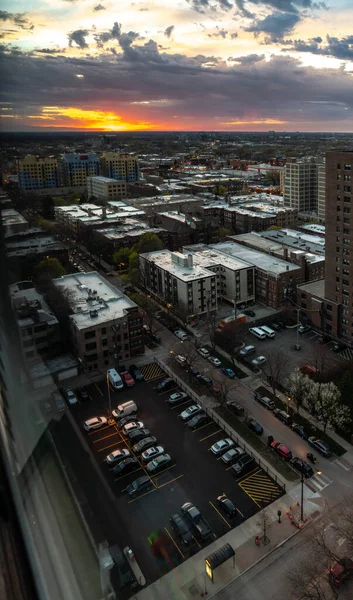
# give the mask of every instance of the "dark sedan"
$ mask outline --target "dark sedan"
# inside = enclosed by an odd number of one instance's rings
[[[168,378],[164,378],[157,384],[156,389],[159,392],[163,392],[175,387],[176,385],[174,381],[171,378],[167,377]]]
[[[207,414],[205,413],[200,413],[192,418],[187,424],[190,429],[195,429],[203,425],[208,423],[210,420]]]
[[[115,475],[122,475],[128,473],[130,473],[135,470],[139,467],[139,464],[137,460],[131,457],[125,459],[120,462],[114,467],[113,471]]]
[[[292,428],[293,431],[299,435],[302,439],[307,440],[308,436],[308,434],[303,426],[296,423],[293,423]]]
[[[312,468],[308,463],[301,459],[297,457],[295,457],[290,460],[290,463],[294,469],[296,469],[299,473],[303,474],[306,478],[308,478],[314,475],[314,472]]]
[[[263,431],[263,427],[254,419],[250,417],[248,417],[245,421],[246,424],[249,428],[251,430],[257,434],[260,435],[262,435]]]
[[[217,498],[217,503],[218,505],[227,516],[231,518],[235,517],[237,514],[236,508],[231,500],[224,494],[223,494]]]
[[[199,382],[201,385],[205,385],[207,387],[212,387],[213,383],[212,379],[211,379],[203,374],[199,374],[197,378]]]
[[[175,532],[181,539],[184,544],[187,545],[191,544],[193,540],[193,536],[188,526],[182,517],[177,513],[176,513],[170,517],[170,523],[172,527]]]

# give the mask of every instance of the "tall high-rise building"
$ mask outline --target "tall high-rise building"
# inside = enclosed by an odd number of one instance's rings
[[[106,152],[101,155],[101,175],[113,179],[126,181],[128,183],[133,183],[138,181],[139,177],[138,158],[134,155],[125,153],[111,152]]]
[[[325,280],[325,295],[327,299],[341,304],[341,310],[339,316],[339,333],[341,338],[351,345],[353,344],[353,196],[352,192],[353,160],[353,152],[327,152],[326,157],[326,236],[325,245],[326,257]]]
[[[322,162],[318,164],[318,219],[320,223],[325,223],[325,217],[326,195],[326,169],[325,158],[323,158]]]
[[[87,177],[100,175],[100,164],[99,157],[94,153],[90,153],[88,154],[64,154],[61,163],[62,184],[68,186],[86,186]]]
[[[318,210],[318,166],[323,160],[313,157],[298,159],[292,159],[287,162],[285,167],[284,182],[284,205],[298,210],[298,212],[310,212]]]
[[[34,155],[27,155],[24,159],[19,159],[17,163],[18,168],[19,188],[24,191],[29,191],[38,189],[53,188],[57,187],[59,183],[58,162],[56,158],[50,157],[41,158]]]

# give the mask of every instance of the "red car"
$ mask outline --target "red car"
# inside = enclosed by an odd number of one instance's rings
[[[341,559],[335,564],[330,569],[328,574],[329,582],[332,584],[330,585],[339,586],[342,584],[344,580],[353,574],[353,562],[350,558],[346,557]]]
[[[131,375],[128,371],[124,371],[126,372],[121,373],[121,376],[125,385],[128,387],[131,387],[135,385],[135,381]]]
[[[277,441],[274,441],[271,443],[271,447],[278,455],[286,460],[291,460],[293,456],[292,457],[292,452],[283,444],[282,443]]]

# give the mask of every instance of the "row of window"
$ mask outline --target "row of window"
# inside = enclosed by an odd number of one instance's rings
[[[350,171],[352,169],[352,165],[348,164],[344,164],[343,166],[343,170]],[[337,163],[337,170],[340,170],[341,168],[341,163]]]

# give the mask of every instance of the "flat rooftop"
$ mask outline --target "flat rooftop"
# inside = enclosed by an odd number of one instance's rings
[[[103,207],[92,204],[73,205],[67,206],[56,207],[55,211],[57,215],[65,216],[68,220],[79,221],[86,224],[90,224],[102,222],[113,221],[128,216],[142,216],[145,214],[143,210],[136,208],[121,201],[109,201],[104,217]]]
[[[41,253],[46,251],[55,250],[59,250],[64,248],[62,244],[52,236],[42,237],[35,237],[34,237],[6,243],[6,252],[7,256],[17,256],[33,253]]]
[[[114,184],[121,183],[125,183],[115,179],[102,176],[90,176],[92,177],[87,177],[87,180],[92,180],[97,181],[103,183],[116,183]]]
[[[194,262],[193,266],[186,266],[176,263],[172,258],[172,252],[168,250],[159,251],[143,254],[141,254],[142,257],[146,257],[149,261],[155,263],[160,268],[170,273],[179,279],[187,282],[197,280],[201,278],[212,277],[216,275],[211,271]]]
[[[128,237],[135,236],[137,237],[142,235],[147,232],[157,235],[162,232],[166,232],[166,230],[161,228],[157,228],[151,227],[147,224],[136,220],[134,223],[128,223],[125,221],[135,221],[132,219],[126,219],[120,226],[120,223],[117,227],[113,227],[98,229],[96,230],[99,234],[104,236],[107,240],[112,241],[120,239],[124,239],[127,235]]]
[[[10,227],[12,226],[10,225],[15,225],[20,223],[24,224],[28,224],[27,220],[22,216],[19,212],[12,208],[4,208],[1,212],[4,223],[5,226]]]
[[[203,246],[206,248],[213,249],[229,256],[236,258],[260,269],[277,275],[287,271],[294,271],[299,269],[300,267],[289,262],[258,251],[254,250],[233,242],[220,242],[222,243],[213,244],[209,246]],[[188,248],[192,253],[194,246],[189,246]],[[199,244],[198,248],[202,249]]]
[[[127,313],[128,309],[136,308],[136,304],[106,280],[97,271],[86,273],[79,273],[68,275],[55,279],[53,282],[57,287],[69,290],[70,294],[70,306],[74,313],[70,317],[79,330],[84,329],[100,324],[113,321],[115,319],[124,317]]]
[[[208,249],[206,248],[198,251],[193,254],[194,258],[194,264],[197,264],[207,269],[207,268],[220,265],[228,268],[234,270],[238,270],[252,267],[249,263],[242,260],[237,257],[223,254],[212,249]],[[185,254],[188,254],[188,251],[184,251]]]
[[[301,250],[318,254],[322,256],[325,256],[325,238],[320,236],[291,229],[284,228],[280,230],[270,230],[261,232],[261,236],[276,243],[278,243]]]
[[[308,232],[317,233],[323,235],[325,235],[325,231],[326,229],[324,225],[318,224],[304,224],[306,225],[301,225],[301,228],[307,230]]]
[[[298,289],[302,291],[307,292],[320,297],[321,298],[325,298],[325,279],[323,278],[324,279],[315,280],[304,284],[298,285]]]
[[[17,314],[17,320],[20,328],[46,322],[49,325],[54,325],[58,323],[58,321],[56,317],[44,300],[42,295],[33,287],[28,287],[32,282],[19,282],[9,286],[10,295],[13,306]],[[35,312],[37,317],[30,316],[29,311],[32,307]],[[21,312],[24,315],[28,311],[28,316],[21,316]]]

